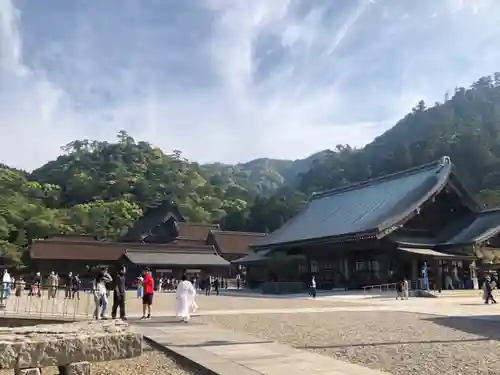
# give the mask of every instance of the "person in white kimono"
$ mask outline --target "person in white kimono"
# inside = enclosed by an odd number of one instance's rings
[[[190,281],[189,282],[184,274],[182,280],[177,286],[176,295],[177,305],[176,316],[186,323],[190,320],[192,308],[196,305],[195,301],[196,291],[194,287]]]
[[[5,268],[2,279],[2,284],[0,287],[0,306],[1,308],[5,308],[7,299],[10,295],[9,292],[11,289],[11,277],[7,270]]]

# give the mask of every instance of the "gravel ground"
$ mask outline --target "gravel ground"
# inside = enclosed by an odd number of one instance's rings
[[[342,360],[389,372],[396,375],[420,374],[431,375],[500,375],[500,323],[460,318],[439,317],[431,315],[395,312],[328,312],[323,313],[272,314],[254,315],[227,315],[196,317],[197,320],[248,333],[287,344],[299,348],[307,349]]]
[[[332,300],[294,299],[268,298],[258,297],[257,298],[233,296],[213,296],[197,295],[196,300],[201,310],[205,311],[212,310],[231,310],[254,309],[276,309],[299,308],[337,306],[335,307],[356,306],[361,305],[361,301],[351,302],[352,301]],[[165,311],[172,312],[175,308],[175,295],[168,293],[157,293],[154,298],[153,310],[158,312]],[[130,312],[140,312],[142,307],[140,300],[128,297],[127,305]]]
[[[144,353],[141,357],[124,360],[94,363],[92,365],[92,375],[193,375],[197,372],[186,369],[169,357],[162,353],[145,346]],[[58,368],[51,367],[42,370],[42,375],[58,375]],[[0,375],[11,375],[15,372],[12,370],[0,370]]]

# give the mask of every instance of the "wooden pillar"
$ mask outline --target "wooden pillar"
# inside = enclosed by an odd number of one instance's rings
[[[443,286],[442,285],[442,269],[440,263],[439,265],[439,260],[433,258],[432,263],[432,267],[434,275],[435,281],[434,279],[435,288],[439,291],[441,291]]]
[[[418,285],[419,273],[418,262],[418,258],[416,257],[412,257],[411,262],[411,281],[417,285]]]

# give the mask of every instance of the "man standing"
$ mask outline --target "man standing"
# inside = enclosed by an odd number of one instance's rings
[[[151,307],[153,302],[154,288],[154,281],[149,268],[145,268],[144,273],[144,279],[143,283],[144,287],[143,304],[143,315],[141,318],[142,320],[151,318]],[[145,314],[147,310],[147,315]]]
[[[72,284],[73,276],[72,272],[69,272],[67,276],[65,288],[65,299],[71,299],[72,291]]]
[[[115,276],[114,283],[113,297],[112,316],[113,319],[117,319],[116,318],[118,307],[120,308],[120,319],[126,320],[125,303],[126,296],[125,281],[125,267],[121,266]]]
[[[217,296],[219,295],[220,283],[219,277],[215,277],[214,282],[213,280],[213,284],[214,290]]]

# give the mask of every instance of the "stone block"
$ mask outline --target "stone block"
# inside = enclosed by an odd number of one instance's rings
[[[76,363],[72,363],[66,366],[60,368],[60,374],[58,375],[90,375],[91,373],[91,363],[89,362],[80,362]]]
[[[15,371],[15,375],[41,375],[41,372],[39,368],[32,368],[30,369],[18,369]]]
[[[142,356],[142,349],[143,339],[141,334],[131,332],[125,322],[110,320],[112,321],[85,322],[12,328],[0,328],[0,369],[25,368],[35,368],[53,366],[65,366],[71,363],[105,361]]]

